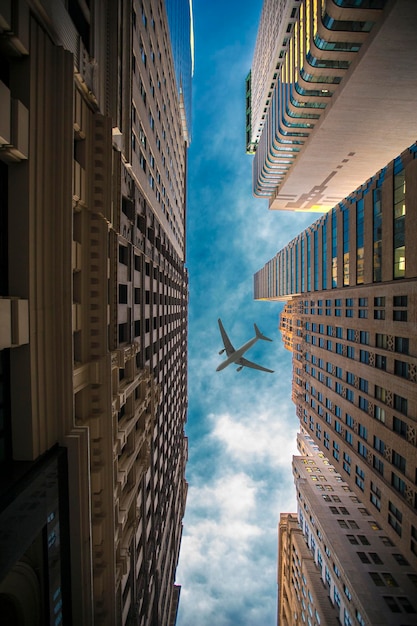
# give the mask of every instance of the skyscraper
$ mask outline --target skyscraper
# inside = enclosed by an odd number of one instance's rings
[[[363,603],[357,594],[356,607],[363,622],[355,616],[358,623],[395,623],[397,612],[404,624],[417,608],[409,604],[413,593],[409,583],[415,583],[417,562],[417,492],[416,488],[417,350],[415,327],[416,314],[417,254],[412,242],[417,208],[415,189],[417,147],[415,143],[354,191],[331,211],[320,218],[285,247],[255,275],[255,298],[286,301],[280,324],[285,346],[293,353],[292,396],[303,433],[308,433],[311,445],[331,465],[339,481],[365,511],[364,518],[373,523],[379,536],[365,545],[382,543],[389,547],[389,554],[377,557],[383,562],[372,561],[372,554],[386,549],[381,546],[363,557],[365,577],[356,580],[356,569],[347,556],[352,528],[339,511],[329,527],[336,539],[330,539],[334,563],[343,576],[339,576],[329,559],[328,576],[314,544],[309,544],[333,604],[347,613],[354,624],[346,598],[341,600],[338,578],[350,582],[349,594],[364,592],[378,597],[382,587],[381,607],[377,611],[389,610],[386,618],[370,615],[366,599]],[[333,484],[329,501],[317,471],[313,472],[316,484],[310,485],[308,471],[295,458],[294,467],[299,503],[299,521],[306,538],[328,524],[323,500],[334,503],[333,496],[341,497]],[[401,572],[408,574],[404,584],[396,581]],[[328,472],[318,461],[314,461],[322,475]],[[308,482],[308,508],[303,504]],[[339,591],[333,594],[333,583]]]
[[[187,488],[184,475],[188,448],[184,430],[187,405],[187,317],[188,283],[185,261],[186,166],[191,120],[183,114],[182,84],[189,90],[192,54],[190,4],[184,0],[167,15],[165,2],[53,2],[27,3],[23,0],[1,8],[0,142],[1,248],[1,356],[2,418],[0,426],[2,479],[0,506],[0,601],[2,614],[16,625],[21,611],[29,612],[39,624],[60,618],[64,624],[175,624],[180,587],[174,586]],[[176,18],[176,10],[189,17],[175,36],[189,43],[188,65],[183,65],[181,82],[176,75],[169,22]]]
[[[414,602],[417,574],[405,556],[392,542],[375,520],[372,507],[365,506],[351,490],[332,462],[328,460],[302,428],[298,438],[298,446],[303,456],[293,457],[293,469],[297,493],[298,515],[288,514],[281,515],[279,530],[280,535],[279,596],[279,624],[296,626],[310,620],[312,624],[329,625],[337,623],[348,625],[359,624],[414,625],[417,608]]]
[[[246,89],[246,150],[253,155],[253,191],[255,196],[268,198],[270,209],[313,211],[327,211],[414,141],[417,92],[417,61],[414,52],[414,33],[417,20],[417,6],[412,0],[375,1],[325,0],[282,0],[278,3],[266,0],[263,8],[253,62]]]

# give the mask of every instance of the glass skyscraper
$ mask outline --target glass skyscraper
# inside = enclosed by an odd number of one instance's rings
[[[182,116],[185,116],[184,125],[184,136],[189,144],[192,132],[192,88],[191,81],[194,69],[194,38],[192,4],[192,0],[166,0],[166,7],[175,71],[176,80],[180,102]]]
[[[246,148],[253,156],[253,192],[255,196],[269,198],[269,209],[321,212],[329,210],[414,140],[417,67],[414,51],[414,31],[417,18],[417,5],[407,0],[369,2],[365,0],[283,0],[276,2],[265,0],[263,7],[252,66],[246,85]]]

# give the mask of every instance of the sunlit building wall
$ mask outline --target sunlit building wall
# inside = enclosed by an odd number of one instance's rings
[[[312,624],[320,624],[320,626],[335,624],[338,617],[339,612],[333,604],[329,602],[328,592],[321,579],[321,573],[315,563],[313,555],[307,543],[296,513],[281,513],[279,522],[278,553],[279,562],[278,567],[278,626],[296,626],[306,623],[308,618]]]
[[[1,332],[0,336],[1,388],[0,458],[2,474],[0,499],[1,553],[0,590],[1,613],[15,623],[43,624],[57,618],[64,624],[175,624],[180,589],[175,582],[187,488],[184,476],[188,448],[184,432],[187,402],[187,321],[188,279],[185,265],[186,162],[187,143],[164,2],[122,2],[27,3],[3,3],[0,13],[1,43],[0,98]],[[29,527],[27,511],[33,511]]]
[[[247,149],[255,154],[253,162],[253,189],[255,196],[269,198],[270,209],[313,211],[327,211],[414,140],[417,63],[414,53],[414,31],[417,20],[417,8],[414,2],[407,0],[369,2],[365,0],[353,3],[348,0],[303,0],[299,2],[278,3],[270,11],[272,3],[265,2],[261,19],[252,69],[247,81]],[[273,39],[268,38],[279,22],[281,35]],[[283,21],[277,21],[283,11]]]
[[[280,518],[280,562],[286,562],[286,574],[281,577],[283,588],[279,590],[279,614],[286,617],[282,623],[295,624],[312,623],[321,625],[339,623],[347,625],[359,624],[414,625],[417,608],[414,600],[417,577],[416,572],[402,552],[394,544],[375,520],[372,508],[360,501],[347,484],[333,462],[328,460],[302,428],[298,436],[298,446],[303,456],[294,456],[293,461],[293,471],[297,492],[298,514],[298,524],[294,523],[293,515],[289,515],[289,523]],[[291,537],[292,547],[288,545]]]

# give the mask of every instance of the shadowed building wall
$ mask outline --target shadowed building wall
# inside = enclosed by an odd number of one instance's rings
[[[186,171],[188,135],[182,116],[164,2],[55,2],[27,3],[23,0],[3,3],[0,15],[1,40],[0,107],[1,280],[0,325],[2,416],[0,428],[2,542],[7,542],[10,513],[24,508],[41,476],[49,482],[50,495],[39,503],[38,540],[24,535],[1,568],[0,598],[6,608],[23,602],[10,580],[16,580],[16,570],[38,571],[39,596],[31,624],[44,623],[48,615],[62,615],[62,624],[140,624],[175,623],[179,594],[175,581],[187,487],[184,476],[188,448],[184,430],[187,404],[187,322],[188,280],[185,262]],[[60,581],[42,554],[42,541],[58,554]]]

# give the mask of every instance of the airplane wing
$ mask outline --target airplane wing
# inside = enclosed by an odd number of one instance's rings
[[[236,360],[236,364],[246,367],[255,369],[271,373],[274,373],[274,371],[259,365],[248,360],[242,357],[237,361]]]
[[[221,333],[222,339],[227,356],[230,356],[235,350],[229,339],[227,334],[220,319],[218,319],[219,328]]]

